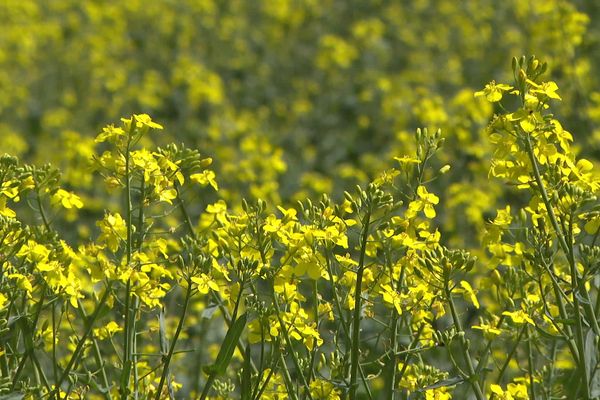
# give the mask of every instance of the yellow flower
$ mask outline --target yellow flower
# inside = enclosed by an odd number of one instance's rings
[[[529,92],[536,94],[538,97],[543,98],[545,97],[558,100],[562,100],[560,96],[555,92],[559,89],[556,83],[552,81],[546,82],[540,83],[542,84],[537,84],[530,80],[526,81],[533,87]]]
[[[527,386],[521,383],[515,384],[511,382],[504,391],[501,386],[493,383],[490,387],[490,391],[495,395],[501,400],[525,400],[530,398],[528,393]]]
[[[316,260],[312,259],[308,259],[308,260],[298,263],[294,270],[296,275],[299,276],[308,275],[310,279],[316,280],[322,277],[322,273],[321,268]]]
[[[497,211],[497,215],[493,222],[494,225],[504,228],[506,228],[511,225],[512,219],[510,205],[508,205],[503,209],[498,209]]]
[[[27,243],[22,246],[17,254],[17,256],[21,257],[25,256],[27,261],[38,263],[47,260],[51,252],[47,247],[32,240],[28,240]]]
[[[33,289],[32,285],[29,279],[24,275],[17,273],[12,273],[14,274],[9,274],[7,277],[12,280],[14,280],[18,289],[25,290],[26,292],[28,297],[31,297],[31,293]]]
[[[507,391],[504,391],[501,387],[501,386],[496,384],[492,384],[490,387],[491,392],[497,396],[502,400],[512,400],[514,399],[512,395]]]
[[[265,223],[262,227],[262,228],[264,232],[271,233],[279,231],[281,227],[281,220],[277,219],[275,215],[271,214],[266,218]]]
[[[190,179],[195,182],[203,186],[207,186],[208,185],[213,186],[214,190],[218,191],[218,185],[216,181],[216,174],[211,170],[205,170],[201,173],[198,173],[190,175]]]
[[[58,189],[52,196],[52,203],[60,203],[64,208],[69,209],[74,208],[72,207],[79,208],[83,208],[83,203],[78,195],[75,194],[62,189]]]
[[[503,332],[499,329],[489,324],[483,323],[478,324],[480,325],[473,325],[472,328],[475,329],[483,331],[484,336],[489,339],[491,339],[498,335],[502,333]]]
[[[217,292],[219,291],[219,287],[215,281],[207,275],[201,272],[200,276],[194,277],[191,278],[192,282],[196,284],[198,292],[202,294],[207,294],[211,289]]]
[[[152,121],[151,117],[147,114],[135,114],[130,118],[121,118],[121,120],[128,131],[131,126],[131,122],[135,119],[136,126],[135,127],[139,129],[146,128],[157,129],[162,130],[163,126],[159,124]]]
[[[93,335],[101,340],[104,340],[110,338],[117,332],[119,332],[123,330],[123,328],[119,326],[116,322],[112,321],[108,322],[104,327],[97,328],[93,330]]]
[[[401,157],[394,157],[394,161],[395,160],[401,164],[417,164],[422,162],[418,159],[407,155],[405,155]]]
[[[117,137],[121,136],[125,136],[125,132],[122,128],[118,127],[115,127],[115,126],[111,124],[103,128],[102,132],[98,134],[95,140],[96,143],[100,143],[105,141],[107,140],[111,140]]]
[[[469,282],[463,280],[460,283],[465,298],[468,300],[478,309],[480,308],[480,305],[476,296],[475,292],[469,283]]]
[[[124,220],[119,213],[107,213],[103,220],[97,222],[97,226],[101,229],[101,234],[98,239],[101,242],[105,242],[110,250],[114,252],[119,248],[120,242],[126,238],[127,232],[127,227]]]
[[[497,84],[494,80],[488,84],[486,84],[485,88],[481,91],[474,92],[475,97],[485,96],[488,101],[493,102],[497,102],[501,100],[503,96],[503,92],[504,93],[514,88],[510,86],[505,84]]]
[[[597,233],[600,228],[600,214],[596,215],[594,215],[589,217],[589,219],[584,226],[585,231],[589,234],[592,235]]]
[[[381,286],[381,292],[383,301],[387,304],[393,306],[396,310],[398,314],[402,314],[402,297],[399,293],[392,289],[390,285],[385,284]]]
[[[501,315],[509,316],[512,320],[515,323],[520,325],[521,324],[528,323],[532,325],[535,325],[534,321],[533,321],[529,315],[522,310],[512,312],[506,311]]]
[[[16,213],[10,208],[6,205],[6,203],[7,199],[4,197],[0,197],[0,216],[2,216],[10,218],[14,218],[16,217]]]
[[[425,391],[425,396],[426,400],[449,400],[452,398],[451,393],[448,392],[446,387],[442,387],[442,388],[431,389]]]
[[[19,201],[19,184],[17,181],[13,180],[9,180],[2,183],[0,187],[0,195],[3,195],[15,201]]]
[[[409,208],[406,213],[406,218],[413,218],[418,211],[423,211],[427,218],[433,218],[437,215],[433,206],[439,203],[439,198],[434,194],[428,192],[424,186],[419,186],[417,189],[418,200],[413,201],[409,204]]]
[[[326,380],[322,379],[318,379],[310,382],[310,389],[311,397],[316,400],[340,400],[340,391],[330,382]]]

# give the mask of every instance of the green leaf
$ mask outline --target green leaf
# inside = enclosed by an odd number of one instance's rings
[[[207,365],[202,367],[203,372],[208,376],[212,375],[216,373],[216,370],[215,365]]]
[[[120,387],[122,394],[125,393],[129,393],[128,384],[130,376],[132,365],[133,364],[131,360],[127,360],[124,364],[120,382]]]
[[[252,375],[251,366],[251,347],[249,344],[246,348],[246,353],[244,357],[244,361],[241,378],[241,400],[251,400],[251,390],[252,392],[251,383],[251,373]]]
[[[535,326],[536,331],[541,335],[549,339],[555,340],[559,340],[564,337],[560,335],[556,335],[552,334],[537,326]]]
[[[590,329],[587,333],[585,338],[584,349],[584,361],[585,367],[587,371],[587,375],[589,378],[591,384],[594,380],[594,373],[596,372],[597,358],[597,353],[595,347],[595,340],[596,336],[594,332]]]
[[[221,375],[225,373],[226,369],[230,362],[240,337],[245,327],[247,320],[247,316],[245,313],[235,321],[230,327],[221,346],[220,350],[214,365],[213,364],[214,371],[217,375]]]
[[[561,323],[566,325],[575,326],[576,322],[574,318],[563,319],[561,318],[555,318],[555,320],[557,323]]]

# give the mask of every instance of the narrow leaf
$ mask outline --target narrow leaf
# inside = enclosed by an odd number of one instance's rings
[[[432,390],[433,389],[444,387],[454,386],[464,381],[464,379],[460,377],[451,377],[453,378],[444,379],[420,389],[420,391]]]
[[[214,365],[215,371],[217,375],[221,375],[225,373],[226,369],[230,362],[240,337],[245,327],[247,320],[247,316],[245,313],[235,321],[230,327],[226,335]]]
[[[251,385],[251,372],[252,374],[251,367],[251,345],[247,345],[245,354],[243,368],[241,378],[241,400],[251,400],[251,394],[252,390]]]

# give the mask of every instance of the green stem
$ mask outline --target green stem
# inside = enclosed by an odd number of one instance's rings
[[[138,356],[137,347],[137,342],[136,325],[137,321],[136,317],[139,309],[139,297],[134,297],[133,302],[132,313],[131,311],[132,316],[131,320],[132,324],[131,348],[133,376],[134,392],[134,399],[138,399],[139,387],[139,379],[138,364],[137,360]],[[145,215],[144,211],[145,191],[145,180],[142,175],[140,187],[140,194],[137,225],[136,229],[137,233],[136,237],[137,241],[136,246],[137,251],[140,252],[144,242],[144,233]]]
[[[270,370],[263,384],[257,392],[252,398],[253,400],[258,399],[260,399],[270,380],[275,371],[275,369],[277,365],[278,360],[276,360],[273,366]],[[257,384],[260,384],[260,381],[257,381]],[[258,385],[257,388],[258,390]]]
[[[41,201],[41,197],[39,192],[39,188],[36,187],[36,199],[41,218],[42,218],[43,223],[47,231],[50,232],[51,230],[50,224],[47,218]]]
[[[193,225],[191,221],[191,219],[181,196],[179,186],[177,182],[175,182],[174,187],[175,188],[179,206],[180,210],[184,217],[184,219],[190,235],[194,237],[196,237],[196,236]]]
[[[205,400],[217,376],[217,371],[213,370],[208,377],[202,393],[199,400]],[[243,280],[241,286],[240,284],[240,289],[237,296],[233,314],[231,318],[231,325],[229,325],[229,330],[237,320],[237,313],[238,309],[242,296],[244,287]],[[245,348],[242,349],[245,351]],[[159,400],[158,398],[155,400]]]
[[[422,323],[419,327],[413,338],[413,339],[407,348],[406,353],[401,352],[395,355],[398,356],[404,354],[406,354],[403,364],[402,368],[399,372],[397,378],[397,382],[401,382],[406,371],[409,365],[409,359],[413,354],[412,350],[416,348],[417,344],[419,343],[420,337],[426,324]]]
[[[137,240],[136,247],[139,252],[142,247],[144,241],[145,233],[144,235],[145,215],[144,211],[145,191],[145,181],[142,175],[140,190],[140,196],[138,212],[138,219],[136,228],[137,232]]]
[[[547,271],[551,279],[555,296],[557,300],[559,314],[565,322],[569,319],[564,302],[565,298],[568,302],[569,300],[557,281],[553,263],[549,267],[542,259],[542,264]],[[565,324],[563,329],[566,331],[566,337],[564,338],[566,341],[572,356],[574,359],[577,365],[579,365],[579,353],[577,345],[573,339],[573,334],[570,325]]]
[[[281,310],[277,298],[277,294],[273,292],[273,301],[277,315],[278,321],[280,325],[284,340],[289,350],[293,362],[297,372],[300,377],[301,382],[305,389],[305,392],[308,398],[312,400],[312,397],[310,393],[310,388],[302,370],[299,363],[297,356],[295,352],[284,321],[281,316]]]
[[[333,294],[334,303],[338,313],[341,326],[342,326],[346,341],[350,341],[350,328],[344,316],[339,295],[336,288],[337,286],[333,279],[334,275],[331,263],[330,253],[326,250],[326,258],[329,280]],[[367,395],[369,399],[372,399],[372,394],[366,380],[366,376],[361,365],[358,366],[361,379],[362,382],[367,391]]]
[[[32,356],[33,352],[33,338],[24,338],[26,351],[18,367],[13,379],[11,391],[15,389],[17,382],[28,358]],[[35,332],[39,318],[46,296],[47,286],[45,280],[44,282],[38,306],[34,317],[31,324],[31,332]]]
[[[169,373],[169,368],[170,362],[172,358],[176,343],[182,330],[190,299],[191,298],[192,288],[191,282],[188,282],[188,286],[186,292],[183,308],[178,324],[176,331],[170,346],[169,351],[164,361],[163,371],[162,372],[155,399],[160,400],[161,396],[162,389]]]
[[[350,391],[349,396],[350,400],[355,400],[358,386],[357,379],[360,351],[359,353],[360,335],[361,299],[362,280],[364,271],[366,250],[370,225],[371,212],[369,209],[364,218],[362,230],[361,245],[355,289],[355,302],[352,326],[351,351]]]
[[[37,372],[36,377],[39,376],[38,380],[40,377],[43,383],[43,384],[49,393],[51,389],[44,371],[34,351],[32,351],[31,354],[31,360]]]
[[[398,336],[398,322],[400,316],[394,307],[391,314],[392,323],[390,333],[391,345],[390,343],[391,352],[389,360],[388,375],[389,383],[387,391],[387,397],[392,400],[395,398],[396,376],[398,345],[397,334]],[[405,273],[405,264],[403,264],[401,268],[400,275],[397,283],[396,292],[401,292]],[[390,271],[390,276],[393,280],[393,267],[390,261],[388,263],[388,267]]]
[[[287,395],[291,396],[292,400],[298,400],[298,397],[296,392],[294,389],[293,380],[292,382],[291,376],[288,369],[282,352],[280,351],[279,356],[280,354],[280,363],[282,366],[284,378],[284,382],[286,386],[287,391]]]
[[[52,352],[53,374],[53,378],[55,382],[58,377],[58,368],[57,363],[56,346],[57,332],[55,304],[53,302],[52,307],[52,312],[51,316],[52,322]]]
[[[573,301],[575,309],[574,315],[576,328],[576,342],[578,350],[580,373],[584,380],[584,397],[589,400],[590,397],[588,372],[585,365],[584,358],[585,350],[584,346],[583,329],[579,300],[577,294],[578,286],[577,288],[578,275],[572,252],[572,247],[567,244],[564,233],[560,227],[552,205],[541,177],[537,161],[532,146],[529,134],[525,133],[526,143],[526,148],[532,167],[537,186],[549,216],[552,225],[556,233],[557,238],[562,249],[569,262],[571,274],[571,283],[573,291]]]
[[[108,286],[107,286],[103,295],[99,301],[97,306],[94,312],[88,320],[86,329],[83,336],[80,339],[67,365],[56,384],[54,391],[50,394],[59,397],[60,389],[61,385],[67,378],[76,362],[78,361],[84,345],[87,339],[90,335],[93,329],[94,324],[107,300],[112,287],[112,282],[109,282]]]
[[[392,312],[392,323],[390,335],[391,335],[391,352],[389,360],[389,383],[387,395],[389,399],[394,400],[395,396],[396,377],[397,349],[397,334],[398,318],[395,309]]]
[[[313,292],[312,290],[313,297],[313,301],[315,320],[316,328],[318,331],[319,325],[319,313],[318,309],[319,305],[318,294],[318,281],[314,279],[313,284]],[[318,346],[315,345],[312,352],[310,365],[308,373],[308,379],[311,380],[315,377],[316,371],[314,371],[315,368],[316,358],[318,350]]]
[[[581,293],[585,296],[585,300],[583,304],[583,307],[591,322],[592,327],[594,332],[596,336],[600,336],[600,327],[596,315],[592,306],[592,302],[589,291],[585,288],[585,281],[577,282],[576,288],[577,293]],[[573,226],[573,213],[569,213],[568,230],[569,243],[574,243]],[[574,252],[572,244],[569,248],[570,250],[568,255],[570,264],[576,269],[571,272],[578,276],[578,271],[577,273]]]
[[[120,396],[125,398],[128,396],[129,376],[131,367],[130,330],[130,291],[131,281],[129,278],[126,283],[125,294],[124,328],[123,341],[123,368],[121,377],[119,390]]]
[[[527,327],[528,326],[524,326],[521,330],[517,338],[513,347],[509,353],[508,354],[507,358],[500,369],[499,373],[495,383],[500,384],[505,372],[521,341],[521,339],[524,334]]]
[[[480,377],[479,381],[482,386],[485,381],[485,376],[484,369],[487,364],[487,362],[491,349],[493,342],[494,342],[491,337],[487,342],[486,346],[481,355],[475,372],[476,376]],[[500,329],[504,321],[505,317],[504,315],[501,315],[496,325],[495,329]]]
[[[127,397],[129,393],[129,388],[130,374],[132,365],[133,341],[133,337],[135,333],[132,328],[130,304],[131,297],[130,293],[132,280],[128,279],[126,284],[125,297],[125,314],[123,344],[124,350],[122,375],[120,381],[120,388],[119,390],[121,397]],[[126,268],[130,268],[132,252],[132,227],[133,229],[132,214],[131,185],[131,176],[130,165],[131,161],[130,150],[132,139],[136,124],[134,116],[132,117],[130,130],[128,136],[125,152],[125,166],[126,224]]]
[[[175,187],[177,195],[177,198],[180,210],[184,216],[185,223],[188,230],[189,235],[194,238],[197,238],[191,219],[188,213],[182,198],[181,198],[179,189],[177,183],[175,183]],[[223,304],[217,292],[211,290],[211,294],[217,305],[221,313],[228,328],[231,326],[232,321],[230,317],[227,308]],[[245,347],[240,339],[237,344],[237,347],[242,354],[246,353]],[[256,366],[251,359],[251,367],[253,372],[257,372]]]
[[[101,376],[104,386],[106,390],[104,397],[110,400],[113,400],[110,392],[110,387],[106,372],[104,360],[103,362],[102,357],[98,343],[95,337],[92,336],[92,342],[94,353],[94,357],[97,364],[101,372]],[[80,300],[78,309],[82,318],[84,321],[88,318],[84,308]]]
[[[468,378],[477,399],[480,400],[485,400],[485,398],[476,376],[474,367],[468,349],[468,345],[465,337],[463,328],[454,303],[452,297],[451,291],[446,282],[446,293],[453,321],[459,333],[461,333],[459,337],[459,341],[464,360],[467,366]]]
[[[533,356],[531,342],[531,338],[527,324],[525,324],[525,329],[527,344],[528,358],[528,362],[529,376],[530,386],[531,400],[537,400],[535,392],[534,367],[533,360]]]

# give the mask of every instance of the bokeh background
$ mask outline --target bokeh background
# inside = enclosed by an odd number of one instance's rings
[[[452,169],[432,186],[442,199],[440,210],[444,240],[453,245],[470,247],[477,244],[486,219],[494,215],[497,202],[505,195],[501,185],[487,180],[490,150],[485,128],[494,111],[493,106],[472,94],[491,80],[511,83],[510,57],[534,54],[549,64],[549,77],[558,83],[563,101],[554,109],[584,155],[594,160],[600,153],[600,90],[597,66],[600,62],[600,2],[553,0],[415,0],[405,1],[359,0],[158,0],[99,1],[59,0],[48,1],[2,0],[0,10],[0,153],[7,152],[33,163],[52,163],[62,169],[67,186],[84,196],[87,208],[102,207],[85,168],[91,165],[94,148],[93,138],[102,127],[134,113],[147,113],[166,128],[157,141],[183,143],[213,158],[223,198],[234,207],[242,198],[267,200],[272,207],[327,193],[339,198],[343,190],[365,182],[394,164],[393,157],[411,153],[415,128],[441,129],[447,140],[438,165],[451,164]],[[192,205],[200,210],[208,201]]]

